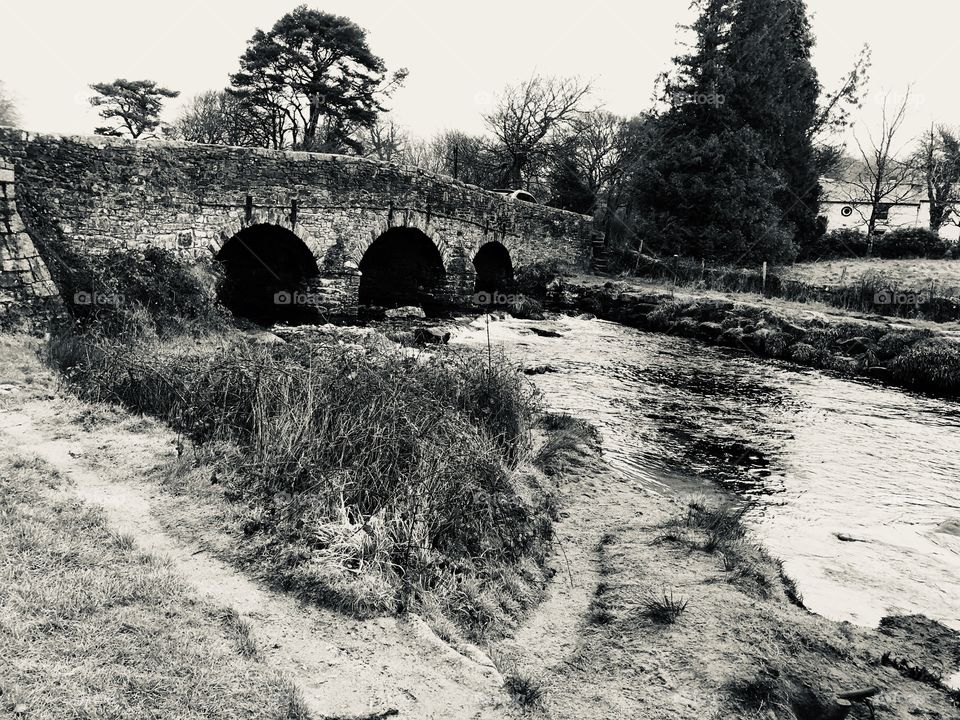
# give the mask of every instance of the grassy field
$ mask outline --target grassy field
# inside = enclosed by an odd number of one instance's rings
[[[130,537],[111,532],[101,510],[84,505],[63,491],[70,483],[41,460],[5,448],[0,455],[0,715],[41,720],[68,718],[264,718],[304,720],[308,717],[295,687],[256,660],[249,636],[229,608],[218,608],[198,599],[173,573],[164,560],[140,551]]]
[[[774,269],[784,279],[804,282],[812,285],[839,286],[856,282],[873,273],[878,273],[896,282],[898,286],[919,291],[928,290],[933,287],[938,295],[960,295],[960,261],[925,259],[890,259],[871,258],[865,259],[836,260],[797,264]]]

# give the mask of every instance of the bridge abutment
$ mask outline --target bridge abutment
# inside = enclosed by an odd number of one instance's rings
[[[17,206],[14,167],[11,162],[0,159],[0,327],[30,324],[30,320],[62,314],[63,307],[58,290],[51,277],[48,267],[35,246],[19,213]]]

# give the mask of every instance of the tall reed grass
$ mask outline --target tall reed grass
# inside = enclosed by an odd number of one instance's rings
[[[121,338],[62,334],[49,341],[49,358],[79,395],[89,400],[119,403],[134,411],[162,418],[201,448],[226,448],[216,464],[218,482],[238,509],[238,524],[246,538],[244,556],[276,581],[332,605],[361,612],[389,610],[404,602],[403,595],[438,588],[463,614],[489,617],[494,610],[476,610],[504,599],[484,595],[483,581],[523,565],[526,582],[537,579],[536,565],[550,536],[549,502],[528,487],[519,487],[515,467],[528,456],[536,396],[521,374],[501,357],[444,355],[416,356],[391,350],[299,343],[265,346],[241,341],[210,350],[174,348],[158,343],[130,343]]]

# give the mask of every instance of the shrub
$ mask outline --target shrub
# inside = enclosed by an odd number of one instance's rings
[[[99,332],[114,335],[147,334],[172,335],[187,327],[204,327],[222,324],[223,320],[215,295],[219,274],[214,262],[185,262],[169,251],[157,248],[150,248],[141,253],[120,249],[113,249],[102,255],[92,256],[62,249],[57,278],[71,316],[84,328],[97,328]]]
[[[807,261],[841,258],[852,258],[867,257],[869,248],[869,243],[865,234],[859,230],[847,228],[837,228],[826,233],[820,237],[818,241],[802,248],[798,260]]]
[[[889,367],[892,377],[898,382],[917,389],[951,395],[960,392],[960,343],[941,338],[931,338],[917,343],[892,360]]]
[[[518,268],[514,275],[514,286],[517,292],[535,298],[543,299],[546,295],[547,285],[553,280],[560,277],[573,275],[573,268],[567,263],[560,260],[538,261]]]
[[[884,234],[875,238],[873,253],[876,257],[887,258],[943,258],[947,252],[949,245],[936,234],[925,228],[900,228]]]

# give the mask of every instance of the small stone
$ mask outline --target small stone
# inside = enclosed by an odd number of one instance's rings
[[[400,318],[425,318],[426,314],[422,308],[414,306],[404,306],[387,310],[385,313],[385,317],[393,319]]]
[[[541,337],[556,338],[562,337],[561,333],[552,330],[541,328],[534,326],[530,326],[530,331],[537,335]]]
[[[451,333],[441,328],[427,327],[423,327],[414,329],[414,340],[419,344],[447,344],[451,336]]]
[[[530,365],[523,368],[522,371],[525,375],[537,375],[557,372],[557,368],[548,364],[538,364],[536,365]]]

